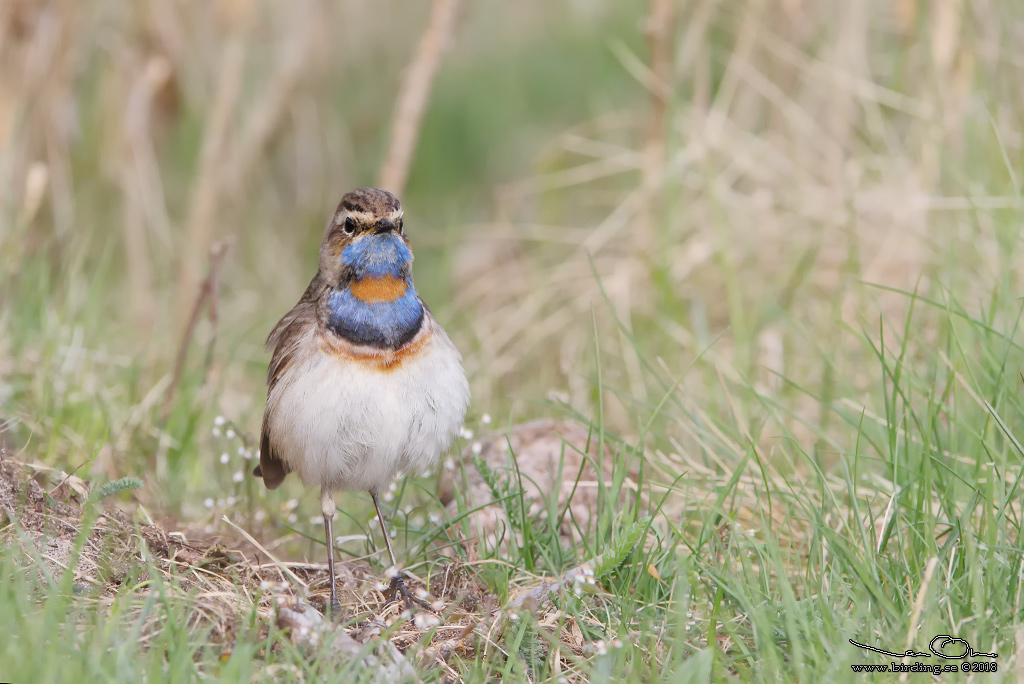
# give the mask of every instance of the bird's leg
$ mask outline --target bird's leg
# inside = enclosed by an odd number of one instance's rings
[[[330,584],[330,616],[336,620],[341,616],[341,606],[337,597],[334,553],[333,520],[336,509],[332,493],[328,488],[324,486],[321,493],[321,505],[325,526],[328,555],[328,564]]]
[[[385,606],[397,600],[399,595],[404,599],[407,608],[411,610],[414,603],[431,611],[431,604],[411,594],[405,586],[403,574],[398,567],[397,563],[376,494],[371,492],[377,515],[392,565],[392,569],[395,573],[391,580],[389,588],[384,592]]]

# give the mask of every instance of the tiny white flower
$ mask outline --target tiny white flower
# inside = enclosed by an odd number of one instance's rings
[[[425,600],[428,598],[429,594],[426,589],[422,588],[416,589],[415,595],[421,600]]]
[[[221,415],[217,415],[214,420],[214,424],[215,426],[220,427],[224,425],[226,421],[224,417]]]
[[[214,437],[219,437],[221,433],[220,429],[218,427],[214,427],[213,429],[212,427],[212,433]]]
[[[398,490],[397,484],[393,481],[392,481],[389,486],[389,490],[390,492],[394,492]]]
[[[245,450],[243,454],[242,452],[243,457],[247,460],[249,460],[253,458],[253,454],[250,450]]]
[[[440,624],[440,619],[431,613],[420,612],[415,615],[413,620],[414,624],[417,629],[425,630]]]
[[[455,464],[453,459],[447,458],[444,463],[444,468],[449,471],[455,471]]]
[[[227,499],[227,505],[229,506],[233,506],[238,501],[237,497],[233,496],[229,496]]]
[[[397,566],[391,566],[384,571],[384,577],[388,579],[393,579],[398,576],[399,572]]]
[[[218,499],[216,502],[217,507],[218,507],[222,508],[226,506],[226,500],[224,499]]]
[[[381,592],[385,591],[388,587],[387,583],[382,582],[378,582],[375,587],[377,591]]]
[[[322,516],[312,516],[309,522],[313,525],[323,525],[324,521]]]
[[[205,507],[213,509],[214,505],[214,499],[210,498],[205,498],[204,503]]]
[[[288,516],[287,521],[292,524],[296,523],[297,521],[297,516],[293,513]]]
[[[479,455],[482,451],[482,443],[478,441],[472,444],[471,448],[473,455]]]
[[[246,452],[245,448],[242,446],[240,446],[237,451],[237,454],[244,457]]]
[[[244,473],[241,471],[236,471],[232,478],[234,483],[239,483],[243,482],[244,478]]]
[[[472,439],[474,435],[473,431],[464,427],[460,429],[460,436],[464,439],[468,440]]]
[[[489,425],[492,421],[490,414],[486,413],[484,413],[481,417],[481,423],[485,425]]]
[[[229,461],[229,456],[226,452],[221,454],[220,458],[220,462],[223,464],[227,464]]]
[[[260,509],[255,512],[254,517],[257,522],[261,522],[265,519],[266,515],[265,511],[262,509]]]
[[[382,497],[385,502],[391,502],[394,498],[394,494],[391,492],[393,491],[389,491],[384,493]]]
[[[236,435],[235,431],[231,428],[228,428],[225,433],[225,437],[230,440],[230,439],[234,439]]]
[[[293,510],[298,507],[299,503],[298,499],[291,499],[286,502],[285,506],[286,510]]]
[[[598,640],[595,644],[596,651],[598,655],[602,655],[606,654],[607,650],[604,640]]]

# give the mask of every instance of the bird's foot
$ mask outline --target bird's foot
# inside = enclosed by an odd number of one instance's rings
[[[325,616],[330,618],[334,622],[338,622],[342,620],[342,608],[336,595],[332,595],[326,606],[327,610]]]
[[[385,607],[399,600],[399,595],[404,602],[407,609],[412,610],[413,604],[425,609],[433,611],[431,604],[424,600],[411,594],[405,584],[403,575],[400,572],[392,578],[389,586],[384,593],[384,602],[382,607]]]

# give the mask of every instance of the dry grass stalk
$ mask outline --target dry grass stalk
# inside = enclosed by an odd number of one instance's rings
[[[668,106],[672,91],[672,65],[675,29],[674,24],[675,0],[650,0],[646,29],[649,48],[650,91],[651,107],[644,148],[643,177],[642,186],[649,195],[649,201],[641,214],[637,240],[637,250],[642,258],[649,259],[654,256],[657,241],[656,228],[662,217],[662,189],[667,158],[667,122]]]
[[[314,35],[325,25],[325,18],[317,10],[321,5],[310,0],[295,4],[295,11],[289,13],[291,20],[291,29],[277,60],[278,67],[266,86],[246,124],[236,147],[227,165],[227,175],[232,192],[238,193],[242,191],[247,180],[293,107],[295,96],[310,65],[311,52],[316,42]]]
[[[128,95],[124,113],[124,126],[125,150],[118,166],[118,172],[122,195],[122,230],[124,234],[129,287],[136,318],[141,329],[148,332],[155,322],[156,306],[153,279],[154,275],[147,232],[147,222],[163,228],[165,233],[169,233],[169,222],[164,202],[159,166],[151,139],[150,122],[154,96],[170,77],[170,65],[164,58],[151,58],[142,73],[135,76]]]
[[[192,197],[186,222],[176,295],[177,320],[183,320],[199,280],[198,265],[202,254],[206,252],[210,243],[219,198],[221,193],[225,151],[229,134],[240,93],[246,50],[246,44],[243,29],[237,29],[224,48],[214,99],[207,118],[198,169],[193,185]]]
[[[459,0],[434,0],[429,21],[417,49],[403,79],[401,89],[396,103],[388,152],[378,182],[380,187],[401,195],[405,186],[421,123],[441,56],[450,39],[454,26]]]

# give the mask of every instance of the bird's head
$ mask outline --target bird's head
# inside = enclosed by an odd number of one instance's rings
[[[411,278],[412,253],[403,230],[403,211],[399,200],[390,192],[373,188],[359,188],[344,195],[327,229],[319,254],[320,275],[334,288],[343,288],[365,279],[405,281]]]

